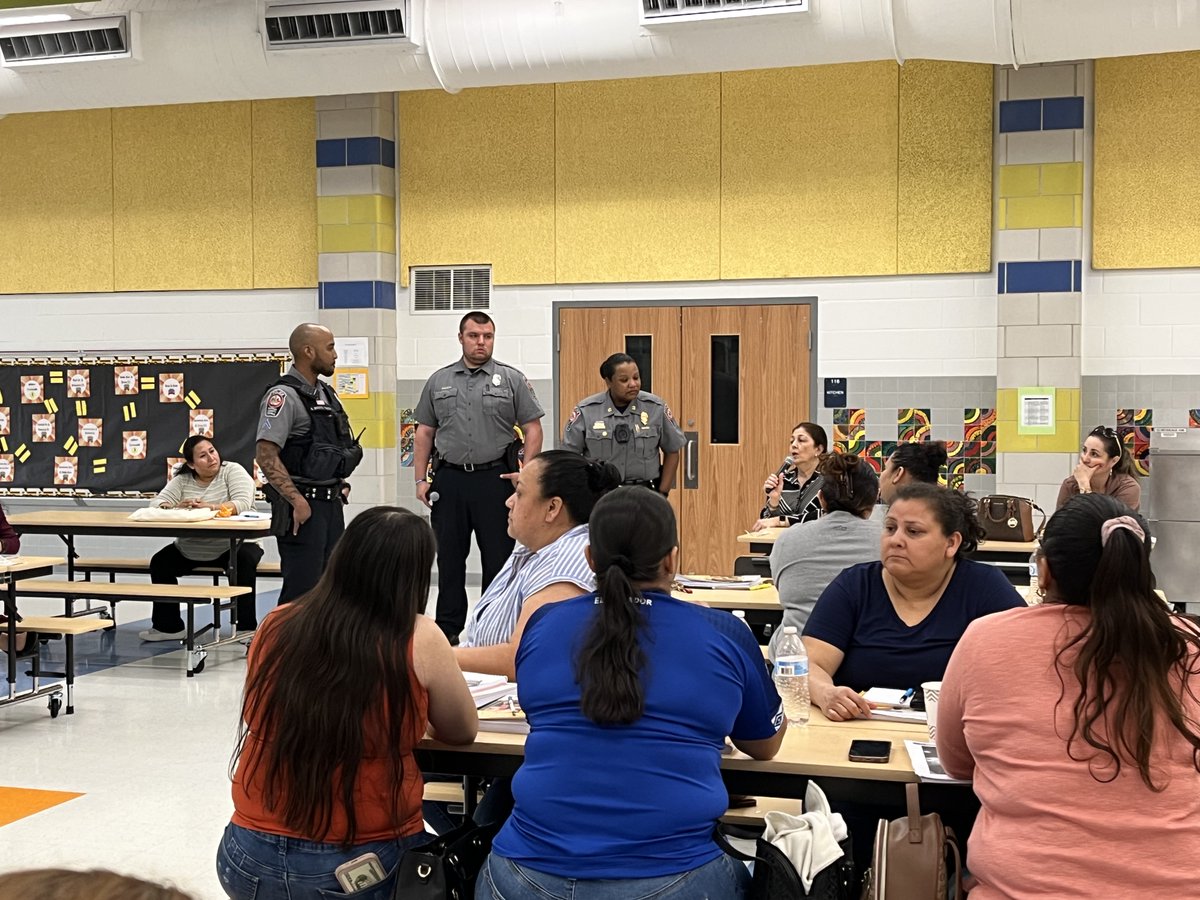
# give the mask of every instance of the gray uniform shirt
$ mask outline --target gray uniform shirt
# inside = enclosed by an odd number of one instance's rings
[[[266,440],[282,448],[289,437],[306,435],[311,429],[311,420],[303,402],[293,387],[282,385],[278,385],[268,390],[260,403],[260,420],[255,440]],[[288,369],[287,374],[303,381],[307,379],[293,366]]]
[[[675,453],[685,446],[686,438],[661,398],[642,390],[623,412],[613,402],[608,392],[604,391],[582,400],[574,409],[564,430],[562,447],[602,461],[610,462],[621,472],[623,482],[656,480],[661,473],[660,447],[664,453]],[[617,439],[617,428],[623,424],[629,439],[623,443]]]
[[[472,371],[462,359],[433,373],[425,384],[413,416],[419,424],[437,429],[434,440],[436,450],[443,459],[455,465],[480,465],[499,459],[516,438],[513,426],[543,418],[544,412],[523,372],[493,359]]]
[[[770,568],[784,611],[781,627],[776,629],[771,641],[772,648],[786,625],[794,625],[802,632],[817,600],[831,581],[847,567],[879,559],[882,524],[874,519],[862,519],[840,510],[825,515],[818,519],[794,525],[779,535],[770,555]]]

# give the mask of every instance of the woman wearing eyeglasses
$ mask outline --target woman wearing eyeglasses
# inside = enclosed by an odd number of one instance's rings
[[[1135,471],[1131,457],[1113,428],[1106,426],[1097,426],[1087,435],[1080,452],[1079,461],[1070,477],[1064,480],[1057,498],[1056,509],[1061,508],[1073,497],[1082,494],[1096,493],[1111,496],[1135,511],[1140,508],[1141,487],[1134,475]]]

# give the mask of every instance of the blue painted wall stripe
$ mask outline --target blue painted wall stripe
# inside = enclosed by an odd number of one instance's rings
[[[1065,97],[1061,98],[1048,98],[1043,100],[1043,130],[1053,130],[1082,128],[1084,112],[1082,97]]]
[[[381,281],[348,281],[346,282],[322,282],[319,286],[319,309],[396,309],[396,287],[394,283]]]
[[[1003,284],[999,293],[1044,293],[1072,291],[1076,261],[1064,260],[1058,261],[1012,262],[1004,264]]]
[[[1037,131],[1041,130],[1042,100],[1018,100],[1016,101],[1003,101],[999,104],[1000,108],[1000,123],[999,130],[1003,133]]]
[[[317,140],[316,145],[317,166],[320,168],[359,165],[382,165],[395,169],[395,142],[383,138],[373,136],[347,139],[333,139]]]

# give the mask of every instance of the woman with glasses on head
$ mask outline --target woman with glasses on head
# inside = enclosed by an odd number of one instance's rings
[[[1021,898],[1179,898],[1197,895],[1195,864],[1200,844],[1200,635],[1192,622],[1171,612],[1155,593],[1146,520],[1111,497],[1095,494],[1073,498],[1051,518],[1044,531],[1038,565],[1045,602],[979,619],[966,630],[946,669],[937,709],[937,750],[946,772],[971,781],[982,808],[969,841],[970,870],[979,883],[968,895],[974,900]]]
[[[1098,426],[1089,433],[1082,446],[1078,462],[1071,476],[1064,480],[1058,495],[1056,508],[1061,508],[1073,497],[1082,494],[1104,494],[1112,497],[1136,512],[1140,507],[1141,487],[1134,475],[1135,471],[1131,456],[1120,440],[1116,431],[1109,426]]]

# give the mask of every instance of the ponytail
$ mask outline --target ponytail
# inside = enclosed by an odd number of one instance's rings
[[[586,717],[599,725],[628,725],[638,720],[644,712],[644,687],[641,676],[647,660],[639,639],[646,622],[641,607],[647,600],[634,584],[658,581],[662,561],[678,543],[673,509],[662,496],[643,487],[621,487],[607,494],[595,505],[589,527],[591,560],[597,576],[596,612],[575,660],[575,675],[581,690],[581,710]]]
[[[1193,748],[1193,764],[1200,771],[1200,730],[1183,706],[1185,697],[1197,700],[1192,682],[1199,673],[1200,634],[1173,615],[1154,591],[1154,578],[1149,559],[1148,528],[1144,519],[1108,495],[1088,494],[1072,498],[1052,517],[1045,530],[1042,547],[1056,586],[1056,600],[1068,605],[1087,607],[1091,614],[1083,629],[1056,652],[1056,668],[1064,696],[1068,672],[1079,685],[1079,694],[1072,707],[1073,723],[1067,741],[1070,758],[1087,762],[1095,780],[1108,783],[1118,776],[1123,764],[1135,765],[1143,782],[1154,792],[1164,789],[1153,781],[1151,760],[1156,732],[1165,723],[1179,732]]]

